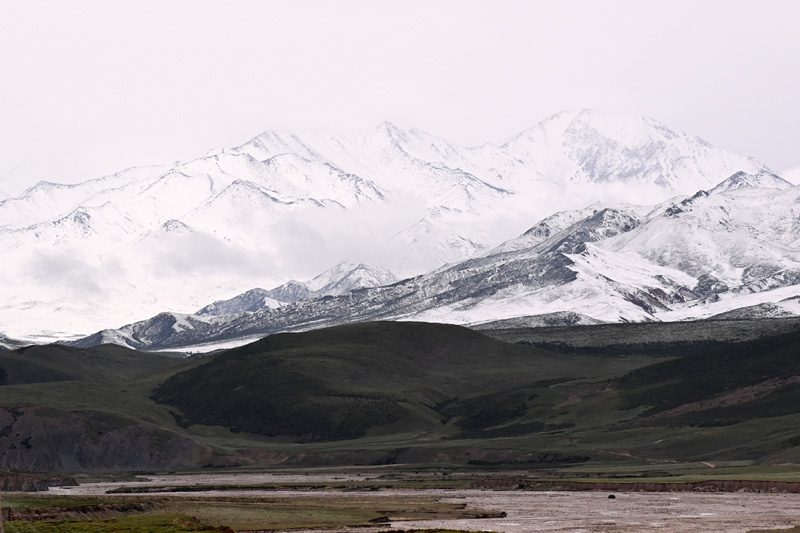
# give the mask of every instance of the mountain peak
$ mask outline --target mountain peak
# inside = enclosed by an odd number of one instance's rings
[[[531,131],[543,128],[548,129],[580,128],[591,129],[603,133],[609,137],[615,137],[625,130],[637,127],[660,128],[670,129],[656,119],[648,117],[603,111],[591,108],[579,108],[561,111],[552,115],[526,131]]]
[[[165,222],[162,226],[165,232],[178,233],[190,233],[193,231],[192,228],[187,225],[179,220],[175,219],[170,219]]]
[[[389,121],[382,121],[375,129],[391,132],[395,132],[399,133],[403,132],[393,123]]]
[[[307,283],[309,289],[320,295],[335,295],[344,293],[357,288],[372,287],[389,284],[397,281],[397,277],[391,271],[375,266],[344,261],[319,275]]]
[[[380,138],[387,137],[392,145],[400,146],[407,138],[407,134],[391,122],[385,121],[378,125],[375,129],[375,134]]]
[[[590,109],[581,109],[561,112],[524,131],[503,145],[502,149],[516,158],[519,163],[532,166],[544,175],[544,179],[563,183],[568,182],[604,184],[611,183],[628,183],[659,187],[675,194],[688,194],[700,188],[709,188],[715,185],[719,177],[741,170],[755,174],[770,172],[769,168],[752,158],[717,148],[697,137],[674,130],[652,118],[603,112]]]
[[[742,171],[738,171],[717,185],[708,192],[712,194],[720,194],[743,188],[751,188],[772,189],[785,190],[794,187],[791,183],[776,175],[768,172],[760,172],[756,174],[752,174]]]

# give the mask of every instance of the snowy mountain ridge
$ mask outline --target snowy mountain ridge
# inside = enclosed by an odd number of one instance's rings
[[[598,205],[575,211],[553,214],[520,236],[495,248],[492,252],[429,273],[392,284],[324,297],[311,296],[276,308],[228,316],[223,323],[198,324],[194,329],[165,335],[152,344],[125,341],[134,348],[183,348],[205,343],[223,342],[283,331],[293,331],[377,319],[414,320],[470,324],[498,322],[538,324],[673,320],[719,316],[788,316],[800,309],[796,304],[800,299],[800,187],[785,187],[780,181],[736,174],[720,183],[716,193],[701,192],[675,202],[650,206]],[[133,327],[148,330],[147,320]],[[774,241],[781,234],[786,245]]]
[[[373,266],[343,262],[322,273],[307,282],[290,281],[270,290],[255,288],[227,300],[217,301],[204,307],[195,313],[196,315],[222,317],[245,313],[251,313],[278,308],[302,299],[343,294],[352,290],[381,286],[397,281],[396,276],[388,270]]]
[[[628,201],[632,194],[653,202],[714,187],[721,177],[741,171],[756,176],[772,172],[764,164],[672,130],[654,120],[581,110],[561,113],[516,136],[504,144],[466,148],[416,129],[402,130],[387,122],[366,133],[266,132],[237,147],[209,151],[199,157],[165,166],[134,169],[75,185],[37,184],[18,197],[0,201],[0,246],[5,251],[0,276],[15,281],[0,288],[0,325],[15,338],[39,334],[62,337],[139,319],[162,310],[183,314],[256,287],[276,287],[292,279],[309,279],[340,261],[373,265],[403,277],[417,275],[488,252],[548,214],[597,202],[610,206]],[[337,294],[359,285],[356,278],[336,289]],[[363,284],[384,282],[380,276]]]

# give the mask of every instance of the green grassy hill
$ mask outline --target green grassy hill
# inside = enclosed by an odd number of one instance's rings
[[[160,402],[175,405],[183,411],[186,422],[226,426],[234,430],[271,436],[281,435],[306,440],[336,440],[361,437],[369,430],[394,423],[428,432],[452,416],[439,412],[436,406],[462,398],[491,395],[531,386],[555,378],[575,378],[611,373],[627,365],[619,360],[564,356],[525,346],[506,344],[461,327],[440,324],[379,322],[325,329],[301,334],[280,334],[216,356],[209,362],[171,377],[155,391],[154,398]],[[495,423],[508,418],[508,413],[486,417],[484,424]]]
[[[619,390],[621,408],[643,410],[640,416],[627,425],[642,434],[669,434],[668,439],[657,443],[642,443],[641,449],[656,456],[666,453],[695,459],[743,459],[776,462],[798,462],[800,456],[800,331],[726,346],[698,354],[637,369],[616,381],[614,387]]]
[[[115,345],[107,345],[92,349],[81,349],[60,345],[32,346],[2,353],[2,375],[0,375],[0,385],[14,385],[61,381],[103,381],[120,382],[155,372],[162,369],[173,368],[180,364],[179,360],[174,356],[137,352]]]
[[[793,333],[735,344],[670,361],[663,362],[633,371],[617,381],[617,385],[624,391],[628,408],[644,405],[650,407],[649,414],[653,414],[693,402],[697,402],[775,380],[786,380],[768,387],[773,391],[798,388],[787,379],[800,375],[800,331]],[[777,414],[774,410],[766,409],[757,414],[768,416]],[[791,410],[800,404],[785,406]]]
[[[800,335],[800,331],[741,342],[714,343],[689,353],[665,354],[662,348],[620,353],[555,353],[526,344],[509,344],[459,326],[422,323],[377,322],[272,336],[243,347],[191,359],[137,352],[114,346],[87,349],[47,346],[0,352],[0,468],[59,471],[169,469],[200,466],[388,464],[536,465],[661,464],[677,461],[771,463],[800,461]],[[653,341],[674,347],[681,329],[673,326],[670,337]]]
[[[168,376],[185,368],[188,362],[174,356],[142,353],[110,345],[87,350],[50,344],[0,352],[0,467],[15,470],[77,471],[92,470],[131,470],[188,466],[210,452],[206,446],[174,429],[174,419],[167,411],[148,398],[152,388]]]

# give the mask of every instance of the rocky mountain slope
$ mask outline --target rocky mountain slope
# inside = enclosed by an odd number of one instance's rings
[[[201,316],[181,321],[164,314],[119,330],[101,332],[77,342],[79,346],[88,346],[103,342],[118,342],[134,348],[173,348],[339,324],[382,319],[427,321],[472,324],[508,319],[538,315],[541,322],[553,325],[553,318],[569,323],[672,320],[705,317],[765,302],[774,302],[789,314],[800,291],[800,190],[775,176],[736,173],[713,188],[711,193],[702,190],[693,196],[652,206],[596,205],[578,211],[558,213],[543,220],[518,237],[481,256],[427,274],[385,286],[351,291],[335,296],[309,297],[278,307],[249,308],[248,312],[208,320]]]
[[[134,169],[75,185],[39,183],[17,198],[0,200],[0,247],[5,251],[0,276],[15,281],[0,288],[0,322],[10,336],[63,336],[133,321],[162,310],[184,313],[255,287],[274,287],[293,279],[308,279],[342,261],[375,265],[403,276],[416,275],[484,253],[530,226],[531,221],[567,208],[580,208],[594,201],[613,203],[635,197],[654,201],[713,187],[721,177],[742,171],[755,176],[769,171],[761,162],[708,145],[705,141],[673,130],[654,120],[582,110],[561,113],[499,145],[465,148],[415,129],[404,131],[385,123],[366,133],[266,132],[237,147],[212,151],[197,158],[160,167]]]
[[[277,308],[302,299],[342,294],[354,290],[386,285],[397,281],[396,276],[389,270],[367,265],[343,262],[305,283],[293,280],[270,290],[258,288],[247,291],[230,299],[214,302],[197,311],[196,315],[222,317]]]

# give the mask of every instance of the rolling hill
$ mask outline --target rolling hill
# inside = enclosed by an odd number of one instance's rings
[[[519,338],[525,328],[513,330],[521,343],[512,345],[459,326],[426,323],[378,322],[275,335],[239,348],[188,358],[138,352],[114,345],[83,349],[52,345],[0,352],[0,469],[93,471],[245,466],[420,464],[549,466],[626,464],[637,465],[697,461],[759,465],[800,460],[800,401],[800,335],[795,319],[772,319],[772,328],[760,328],[761,321],[721,320],[711,342],[702,335],[706,322],[596,325],[550,328],[544,343],[537,328],[528,329],[530,341]],[[591,339],[616,338],[616,345],[591,346]],[[498,329],[489,331],[500,337],[510,332]]]

